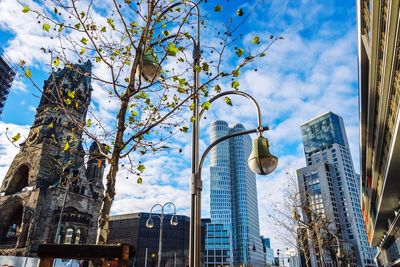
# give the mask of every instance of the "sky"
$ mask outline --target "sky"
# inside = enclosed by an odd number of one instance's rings
[[[281,249],[289,246],[280,236],[279,231],[268,218],[272,203],[279,202],[282,197],[282,191],[287,181],[287,173],[294,173],[296,169],[305,166],[300,129],[302,123],[320,114],[331,111],[343,117],[356,172],[359,172],[359,158],[357,70],[355,1],[281,0],[267,1],[260,2],[248,21],[242,26],[242,30],[246,35],[243,42],[255,35],[259,35],[264,40],[271,35],[285,37],[273,45],[265,56],[243,71],[239,79],[240,89],[254,96],[260,104],[264,123],[272,129],[264,134],[270,140],[271,152],[279,157],[278,169],[271,175],[257,177],[260,233],[271,238],[272,247]],[[143,184],[137,184],[135,179],[129,179],[129,174],[123,171],[119,173],[116,187],[117,193],[112,210],[113,214],[143,211],[149,211],[153,204],[172,201],[176,204],[178,213],[188,215],[190,208],[190,190],[189,192],[191,143],[190,134],[180,134],[174,140],[184,152],[164,151],[147,159]],[[41,86],[48,75],[46,68],[49,59],[39,52],[44,43],[50,45],[54,42],[35,23],[35,19],[21,12],[21,6],[13,0],[0,0],[0,46],[12,62],[17,63],[23,58],[32,70],[33,79]],[[10,135],[20,132],[23,137],[27,136],[34,117],[40,94],[19,72],[13,84],[0,121],[0,183],[19,149],[9,142],[5,136],[7,127]],[[244,100],[236,97],[232,97],[233,106],[219,105],[210,108],[206,120],[201,122],[201,142],[200,149],[204,150],[209,142],[209,125],[213,120],[220,119],[225,120],[232,126],[237,123],[241,123],[247,128],[256,127],[256,114],[252,105]],[[209,1],[201,5],[202,12],[209,16],[209,23],[216,25],[223,22],[238,9],[249,10],[255,3],[235,0],[225,1]],[[99,86],[94,85],[91,102],[104,117],[115,112],[112,102],[108,101],[106,92]],[[203,190],[202,211],[203,217],[209,216],[209,170],[207,161],[203,170]],[[203,34],[202,44],[212,42],[210,34]],[[214,6],[222,2],[223,10],[215,15]],[[27,0],[26,3],[33,6],[39,5],[40,1]]]

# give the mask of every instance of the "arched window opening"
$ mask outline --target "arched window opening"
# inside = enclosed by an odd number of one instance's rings
[[[75,244],[80,244],[81,236],[81,231],[82,230],[78,229],[75,234]]]
[[[1,231],[2,233],[0,237],[0,244],[7,245],[11,245],[16,243],[22,222],[23,209],[23,205],[18,205],[10,215],[9,220],[5,222],[3,230]]]
[[[8,195],[16,193],[21,191],[24,187],[28,186],[29,176],[29,168],[27,165],[23,165],[18,168],[13,177],[12,177],[6,190],[6,194]]]
[[[64,244],[72,244],[72,241],[74,230],[73,228],[67,228],[65,236]]]

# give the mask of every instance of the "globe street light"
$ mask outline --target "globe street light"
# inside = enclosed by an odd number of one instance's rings
[[[169,205],[173,205],[174,211],[170,221],[171,226],[177,226],[178,224],[178,219],[176,215],[176,208],[173,202],[167,202],[163,205],[162,205],[158,203],[154,205],[153,206],[150,211],[150,215],[146,222],[146,227],[150,229],[154,227],[154,221],[152,217],[158,217],[160,220],[159,240],[158,259],[158,265],[156,266],[160,267],[161,266],[162,246],[163,223],[163,221],[165,217],[165,215],[169,215],[168,214],[164,214],[164,210],[165,206]],[[161,207],[161,211],[160,215],[156,214],[152,214],[154,206],[155,208],[156,206],[160,206]]]

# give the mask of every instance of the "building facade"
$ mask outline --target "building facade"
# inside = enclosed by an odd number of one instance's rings
[[[140,212],[134,213],[110,216],[110,230],[108,239],[108,243],[126,243],[134,246],[136,250],[134,262],[134,266],[151,266],[158,261],[159,238],[160,230],[160,225],[159,214],[153,213],[154,228],[147,228],[146,223],[151,213]],[[163,228],[162,249],[161,266],[169,267],[182,266],[187,266],[189,259],[189,242],[190,218],[182,215],[176,215],[179,225],[173,226],[169,223],[172,215],[165,215],[164,219]],[[204,226],[209,220],[205,219],[202,223],[202,228],[203,232],[202,237],[204,242]],[[202,250],[204,254],[204,246]]]
[[[1,48],[0,51],[0,115],[1,115],[7,99],[7,97],[9,93],[12,82],[16,74],[16,70],[15,69],[7,58],[3,50]]]
[[[297,170],[299,190],[302,203],[309,203],[311,208],[327,222],[329,231],[333,236],[332,247],[337,247],[339,241],[343,258],[352,266],[376,266],[373,260],[373,251],[368,244],[364,222],[362,218],[359,196],[360,192],[356,174],[354,168],[343,121],[341,117],[331,112],[327,112],[305,123],[301,127],[305,157],[308,166]],[[317,266],[322,260],[318,255],[323,255],[323,260],[330,264],[334,264],[334,259],[329,256],[327,251],[320,252],[318,244],[310,244],[310,259],[313,266]],[[303,216],[306,220],[311,216],[303,209]],[[320,239],[318,230],[316,240]]]
[[[270,238],[268,238],[261,236],[261,241],[263,246],[264,258],[267,267],[268,266],[273,266],[274,262],[274,252],[272,248],[271,247],[270,242]]]
[[[247,164],[247,159],[251,152],[252,146],[251,138],[247,135],[229,139],[217,145],[211,152],[210,181],[210,206],[211,222],[214,224],[221,224],[229,237],[229,250],[230,266],[264,266],[264,257],[259,232],[259,222],[257,197],[256,176],[251,171]],[[225,121],[217,121],[212,123],[211,128],[211,141],[234,132],[242,131],[245,129],[240,123],[231,128]],[[206,246],[206,250],[210,249]]]
[[[102,178],[106,160],[100,156],[96,143],[90,147],[89,162],[85,165],[84,160],[85,152],[81,143],[82,131],[77,128],[73,129],[76,121],[85,123],[86,112],[90,102],[91,88],[90,75],[86,76],[79,74],[71,69],[90,74],[92,64],[88,61],[85,65],[74,65],[70,69],[65,68],[53,73],[45,83],[43,93],[34,121],[27,138],[20,146],[20,150],[13,160],[0,188],[0,245],[0,255],[35,256],[39,244],[57,242],[71,244],[94,243],[97,229],[97,219],[100,207],[103,190]],[[75,96],[71,101],[68,117],[56,103],[56,96],[66,94],[73,91]],[[58,224],[60,228],[56,237]],[[74,105],[77,101],[81,105]]]
[[[399,11],[400,5],[399,1],[367,0],[357,0],[359,87],[360,119],[360,129],[361,189],[362,195],[361,204],[363,215],[367,229],[368,242],[378,250],[376,257],[379,266],[400,266],[400,181],[399,177],[400,169],[400,133],[399,129],[400,121],[399,111],[400,107],[400,29],[399,21],[400,15]]]

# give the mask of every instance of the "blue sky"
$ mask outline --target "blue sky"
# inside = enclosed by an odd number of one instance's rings
[[[245,36],[243,42],[255,34],[266,40],[270,34],[283,36],[284,40],[277,42],[268,52],[266,56],[242,72],[240,79],[241,89],[255,96],[261,105],[265,123],[272,128],[266,135],[270,140],[272,152],[280,158],[278,170],[268,177],[258,177],[258,192],[261,234],[272,237],[272,245],[277,248],[287,246],[270,227],[267,214],[271,202],[278,201],[282,193],[279,189],[286,181],[285,173],[304,166],[300,130],[300,124],[305,121],[329,110],[342,116],[345,123],[356,170],[358,173],[358,118],[357,85],[356,24],[355,1],[322,1],[278,0],[274,1],[261,1],[241,31]],[[162,152],[156,157],[149,158],[143,185],[137,185],[135,179],[125,179],[126,173],[121,172],[117,186],[117,194],[113,209],[114,213],[146,211],[157,201],[174,201],[177,205],[179,212],[185,214],[189,212],[190,135],[178,136],[178,143],[183,149],[183,153]],[[26,59],[32,70],[34,80],[41,86],[48,75],[46,71],[47,58],[41,54],[40,47],[50,41],[33,20],[29,22],[14,0],[0,0],[0,47],[4,49],[11,60],[17,62],[22,58]],[[2,180],[13,157],[19,151],[4,138],[5,127],[11,132],[21,132],[25,137],[33,119],[38,101],[39,92],[23,77],[19,75],[13,85],[0,122],[0,181]],[[240,121],[248,128],[255,126],[255,114],[251,105],[238,98],[232,98],[234,107],[220,106],[210,109],[208,119],[203,124],[201,148],[205,148],[209,141],[208,124],[215,119],[224,119],[232,125]],[[209,1],[201,6],[203,13],[209,15],[209,28],[222,23],[240,7],[246,12],[254,5],[253,1],[230,0],[228,3],[224,1]],[[100,88],[95,87],[92,100],[106,113],[113,113]],[[209,203],[208,196],[208,168],[204,168],[203,215],[208,216]],[[212,11],[217,3],[223,6],[223,11],[217,14]],[[211,42],[207,34],[203,34],[203,44]]]

